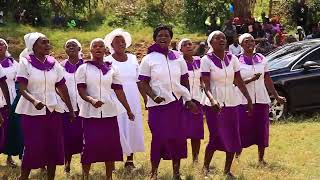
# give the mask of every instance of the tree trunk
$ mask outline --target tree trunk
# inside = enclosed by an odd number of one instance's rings
[[[253,13],[256,1],[257,0],[233,0],[234,6],[234,15],[235,17],[239,17],[241,19],[245,19],[251,17],[252,17],[252,13]]]
[[[61,9],[61,4],[60,0],[50,0],[50,1],[52,8],[53,11],[55,15],[59,15],[61,11],[62,7]]]

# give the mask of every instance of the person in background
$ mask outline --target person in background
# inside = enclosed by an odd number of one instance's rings
[[[265,148],[269,146],[269,104],[271,103],[268,92],[272,94],[280,104],[284,104],[287,100],[283,97],[279,96],[279,95],[274,87],[273,82],[269,74],[268,66],[267,61],[263,55],[258,53],[254,53],[255,45],[254,37],[250,34],[247,33],[240,36],[239,40],[242,47],[244,51],[239,57],[240,67],[240,72],[241,76],[245,83],[251,98],[253,101],[253,111],[251,115],[252,116],[248,116],[247,109],[248,102],[245,96],[242,95],[240,91],[238,91],[239,95],[241,98],[241,106],[239,107],[240,127],[241,142],[242,148],[246,148],[254,145],[258,145],[258,153],[259,161],[262,165],[266,165],[264,158]]]
[[[240,54],[242,51],[242,49],[240,45],[239,44],[238,36],[234,36],[234,39],[233,44],[229,45],[229,49],[228,47],[230,53],[236,56]]]
[[[232,24],[232,20],[229,20],[226,24],[226,26],[224,30],[223,31],[226,36],[227,40],[227,47],[232,44],[234,43],[235,36],[237,36],[236,26]]]
[[[65,108],[65,112],[63,115],[64,140],[65,162],[65,169],[64,169],[66,173],[70,173],[70,169],[72,157],[74,154],[78,154],[82,152],[83,146],[83,136],[82,123],[82,119],[79,115],[79,106],[81,105],[82,101],[81,97],[80,97],[77,89],[76,82],[75,74],[80,65],[82,65],[84,62],[82,58],[82,49],[81,45],[79,41],[75,39],[69,39],[65,44],[65,50],[68,56],[66,60],[62,61],[61,64],[64,70],[64,77],[66,80],[66,84],[70,97],[73,108],[76,115],[75,121],[71,122],[69,121],[68,114],[69,112],[67,108]]]
[[[8,155],[7,160],[7,165],[12,167],[16,167],[16,163],[13,161],[12,156],[21,155],[23,150],[22,146],[23,142],[21,135],[20,123],[20,119],[13,119],[8,117],[13,117],[9,112],[11,111],[11,107],[17,95],[15,82],[16,80],[16,76],[18,69],[18,64],[11,55],[8,50],[8,43],[4,39],[0,38],[0,61],[1,67],[3,72],[6,77],[6,82],[8,90],[9,96],[9,105],[7,102],[6,95],[6,91],[0,91],[1,95],[0,104],[5,107],[1,108],[1,113],[5,120],[3,125],[5,138],[5,146],[3,152]]]
[[[182,59],[187,63],[189,78],[190,91],[192,100],[197,106],[200,112],[197,114],[192,113],[189,109],[185,108],[184,109],[185,120],[187,133],[187,139],[191,139],[192,153],[193,163],[198,163],[198,157],[200,149],[201,141],[204,137],[204,121],[202,109],[202,105],[200,103],[202,98],[204,94],[202,90],[203,90],[203,85],[201,79],[201,70],[200,68],[201,64],[200,57],[193,56],[194,52],[194,47],[192,42],[190,39],[184,38],[179,43],[177,47],[178,51],[182,53],[181,59]]]
[[[307,36],[306,35],[306,39],[311,39],[320,38],[320,29],[318,25],[319,24],[313,24],[312,27],[312,33]]]
[[[142,113],[139,88],[137,84],[139,80],[138,81],[139,71],[139,66],[136,55],[130,53],[126,53],[126,49],[131,46],[132,40],[131,35],[127,32],[122,29],[115,29],[105,37],[105,42],[111,54],[105,58],[105,61],[110,62],[118,69],[120,78],[121,78],[124,92],[127,98],[128,102],[135,117],[135,121],[129,121],[128,117],[126,113],[121,114],[117,116],[120,131],[120,135],[124,136],[124,140],[125,142],[121,142],[124,154],[128,155],[127,156],[127,160],[124,167],[130,170],[135,168],[133,159],[134,157],[134,153],[141,152],[145,152],[144,141],[144,131]],[[126,146],[122,144],[126,142]]]
[[[297,26],[297,39],[300,41],[304,40],[306,36],[304,30],[301,26]]]
[[[272,44],[270,44],[266,38],[263,38],[259,40],[261,41],[256,45],[256,53],[260,53],[264,55],[266,55],[273,50],[274,46],[273,48]]]
[[[207,51],[207,47],[205,42],[200,42],[195,51],[195,53],[196,51],[195,56],[203,57],[206,53]]]

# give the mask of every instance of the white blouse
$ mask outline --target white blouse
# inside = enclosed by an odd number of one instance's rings
[[[13,64],[11,66],[7,67],[2,67],[2,70],[6,77],[6,84],[7,82],[10,98],[10,103],[12,104],[17,94],[16,95],[16,90],[15,85],[16,77],[18,69],[18,63],[14,60],[13,59]],[[0,88],[0,106],[3,106],[7,104],[5,98],[4,98],[2,90]]]
[[[213,53],[212,54],[210,59],[208,55],[206,55],[202,58],[202,62],[201,66],[202,76],[210,76],[210,86],[211,92],[214,98],[219,102],[220,106],[230,107],[234,107],[240,104],[240,97],[233,83],[234,81],[235,73],[240,70],[240,66],[238,60],[236,56],[230,54],[226,54],[223,61]],[[209,98],[205,98],[201,104],[211,106]]]
[[[86,64],[81,65],[76,72],[76,79],[77,85],[85,85],[88,95],[95,99],[103,102],[104,103],[100,108],[95,108],[91,103],[84,101],[80,105],[80,109],[79,116],[86,118],[98,118],[113,117],[125,112],[125,110],[117,98],[111,86],[115,84],[119,86],[121,83],[119,72],[114,66],[110,66],[109,70],[104,76],[101,70],[94,65],[88,63],[84,63]]]
[[[35,67],[25,58],[21,58],[19,64],[18,72],[17,74],[17,78],[23,78],[27,80],[27,89],[30,94],[35,97],[35,99],[40,101],[46,105],[46,107],[40,110],[37,110],[32,103],[22,96],[19,101],[16,108],[16,113],[34,116],[39,115],[46,115],[46,108],[50,111],[56,111],[62,113],[64,112],[63,107],[64,105],[60,103],[58,99],[60,98],[56,91],[56,84],[64,81],[64,75],[62,66],[56,61],[52,69],[48,71],[44,70],[40,70]]]
[[[69,92],[70,99],[73,109],[75,112],[78,111],[78,106],[81,106],[79,105],[85,101],[80,97],[80,96],[78,92],[76,80],[76,72],[74,72],[72,73],[67,71],[65,65],[67,63],[67,59],[60,64],[64,67],[64,77],[66,81],[66,85],[68,89],[68,94]],[[65,104],[64,108],[66,112],[70,112]],[[75,65],[70,65],[72,66],[77,66]],[[77,62],[80,63],[80,62],[81,61]],[[77,67],[73,67],[75,68]]]
[[[265,73],[269,72],[267,62],[264,56],[260,54],[255,54],[255,58],[257,58],[259,62],[252,61],[253,63],[251,66],[243,61],[240,61],[240,68],[241,76],[243,80],[247,80],[251,78],[257,73],[261,73],[261,75],[258,80],[246,84],[247,89],[254,104],[257,103],[265,104],[269,104],[271,102],[270,99],[268,92],[265,85],[264,78]],[[247,104],[247,100],[246,99],[242,94],[238,88],[238,92],[241,98],[241,104]],[[240,59],[244,58],[242,56],[241,54]]]
[[[201,61],[200,57],[194,57],[194,60],[192,64],[191,63],[189,64],[187,63],[189,77],[189,81],[191,98],[196,101],[201,102],[204,94],[202,89],[201,86],[201,79]],[[182,57],[182,58],[184,61],[186,60]]]
[[[156,95],[165,98],[165,101],[158,104],[155,102],[148,96],[147,107],[151,107],[156,106],[169,104],[171,102],[178,100],[182,97],[184,101],[191,101],[191,96],[189,90],[185,87],[180,84],[180,81],[183,76],[186,77],[188,73],[186,62],[180,58],[172,60],[169,60],[169,58],[162,54],[157,52],[152,52],[144,57],[140,65],[140,71],[139,80],[150,80],[149,84]]]

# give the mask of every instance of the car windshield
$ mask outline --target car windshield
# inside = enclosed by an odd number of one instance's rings
[[[305,52],[309,50],[318,44],[320,44],[320,41],[309,41],[305,42],[301,41],[303,42],[294,43],[283,46],[276,49],[268,55],[267,56],[266,58],[268,62],[269,69],[271,70],[283,68],[288,66],[298,58]]]

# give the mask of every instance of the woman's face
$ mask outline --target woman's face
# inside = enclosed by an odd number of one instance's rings
[[[106,52],[106,48],[105,45],[103,41],[97,41],[93,43],[90,52],[91,50],[91,52],[93,59],[93,60],[98,59],[102,59],[104,56]]]
[[[42,55],[48,55],[50,54],[51,46],[48,38],[46,37],[40,37],[35,43],[33,47],[34,52]]]
[[[157,35],[156,38],[156,42],[159,46],[160,45],[161,48],[168,48],[170,44],[171,40],[171,38],[170,34],[168,30],[160,30]]]
[[[226,47],[226,42],[227,44],[226,38],[224,34],[225,33],[220,32],[219,33],[213,36],[210,42],[211,46],[212,46],[214,51],[224,51]]]
[[[121,36],[116,36],[113,40],[111,45],[115,52],[120,53],[125,53],[126,47],[126,43],[125,39]]]
[[[241,45],[245,53],[252,53],[254,50],[255,46],[255,42],[253,37],[248,37],[244,39]]]
[[[192,56],[193,54],[194,47],[191,41],[189,40],[185,41],[184,41],[181,46],[181,52],[184,54],[182,55],[187,55]]]
[[[70,41],[72,42],[68,42],[66,45],[65,50],[68,56],[71,57],[77,57],[79,53],[80,49],[80,48],[76,42]]]
[[[5,56],[5,55],[7,48],[6,44],[2,41],[0,41],[0,56]]]

